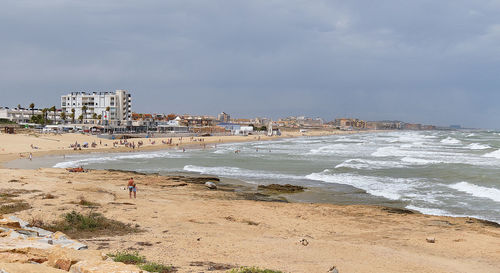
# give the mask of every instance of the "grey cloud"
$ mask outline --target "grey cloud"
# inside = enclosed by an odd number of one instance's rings
[[[38,1],[13,0],[2,2],[0,10],[0,88],[2,105],[28,104],[34,100],[40,105],[57,105],[59,96],[68,91],[128,89],[133,91],[135,111],[215,113],[225,110],[236,116],[268,115],[274,117],[292,114],[305,114],[329,119],[341,115],[351,115],[366,119],[404,119],[410,121],[443,124],[457,123],[477,127],[498,127],[500,112],[496,106],[500,51],[500,5],[498,1],[395,1],[305,1],[301,0],[251,1],[218,0],[212,1],[66,1],[56,0]]]

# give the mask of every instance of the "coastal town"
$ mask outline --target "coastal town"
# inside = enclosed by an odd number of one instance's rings
[[[10,107],[4,106],[0,108],[0,122],[5,132],[14,132],[19,129],[26,128],[36,129],[46,133],[78,132],[98,134],[123,134],[139,136],[146,136],[184,135],[189,136],[246,135],[259,134],[280,135],[281,131],[334,130],[352,131],[375,130],[442,130],[459,129],[460,126],[443,127],[398,121],[368,121],[355,118],[336,118],[330,121],[326,121],[319,117],[314,118],[303,116],[290,116],[274,120],[267,117],[241,118],[233,118],[230,114],[222,112],[216,116],[208,115],[199,115],[166,113],[138,113],[133,111],[132,94],[125,90],[117,90],[113,92],[73,92],[60,96],[60,103],[56,106],[40,108],[36,102],[25,106]]]

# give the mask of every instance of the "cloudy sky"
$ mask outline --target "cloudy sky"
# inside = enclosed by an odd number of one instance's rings
[[[132,91],[134,111],[142,112],[212,114],[225,111],[237,117],[305,115],[330,119],[342,116],[350,116],[370,120],[394,119],[442,125],[457,124],[473,127],[500,128],[500,0],[429,0],[411,1],[389,0],[368,1],[302,0],[177,0],[109,0],[43,0],[3,0],[0,5],[0,106],[28,105],[32,101],[39,106],[58,105],[62,94],[72,91],[102,91],[125,89]]]

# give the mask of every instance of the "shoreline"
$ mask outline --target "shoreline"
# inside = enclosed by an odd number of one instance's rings
[[[111,154],[135,154],[144,152],[167,151],[174,149],[203,149],[203,144],[211,145],[216,144],[226,144],[246,142],[267,141],[273,141],[296,138],[325,136],[359,134],[378,133],[391,132],[387,130],[345,131],[333,130],[334,131],[320,131],[309,131],[307,135],[294,135],[286,134],[281,136],[263,137],[258,141],[256,136],[250,136],[198,137],[205,140],[202,143],[190,142],[179,143],[179,145],[167,145],[161,144],[144,146],[140,148],[133,149],[121,146],[117,147],[97,148],[91,148],[83,150],[62,150],[40,151],[32,155],[35,160],[46,157],[54,157],[62,155]],[[395,201],[388,199],[384,202],[380,201],[369,202],[358,200],[360,202],[337,202],[333,200],[318,200],[318,198],[311,197],[300,200],[294,197],[300,194],[275,194],[275,197],[284,197],[289,202],[306,204],[310,203],[315,204],[349,205],[370,206],[375,206],[407,210],[417,214],[437,216],[442,217],[469,218],[494,224],[500,224],[500,222],[490,220],[476,216],[436,214],[429,214],[413,209],[406,208],[402,201]],[[220,179],[239,181],[233,186],[239,186],[248,188],[245,192],[254,194],[259,192],[254,184],[235,178],[221,177],[214,175]],[[168,176],[181,174],[192,176],[203,176],[208,174],[185,172],[181,171],[179,172],[165,172],[157,175]],[[4,154],[0,154],[0,169],[5,168],[4,164],[21,159],[12,154],[12,159],[6,160],[2,160]],[[308,190],[315,189],[319,192],[326,193],[321,187],[309,187],[306,191],[301,194],[307,194]],[[55,168],[51,166],[40,166],[39,168]],[[164,140],[169,138],[156,138],[155,140]],[[26,169],[17,166],[13,169]],[[108,169],[88,169],[91,170],[110,170]],[[223,138],[223,143],[217,140]],[[129,170],[118,170],[125,172],[131,171]],[[146,139],[132,139],[135,140],[148,140]],[[208,150],[214,147],[207,147]],[[149,174],[139,172],[139,174]],[[381,196],[380,199],[386,199]]]
[[[49,148],[41,147],[42,150],[27,149],[29,146],[29,140],[24,140],[24,144],[26,148],[5,153],[0,149],[0,168],[4,168],[5,163],[21,158],[20,154],[27,158],[28,154],[32,153],[33,158],[38,157],[77,154],[108,153],[137,152],[166,150],[170,149],[192,147],[205,144],[220,144],[261,141],[269,141],[281,139],[303,137],[311,137],[337,135],[343,135],[369,133],[378,133],[389,132],[386,130],[345,131],[337,130],[312,130],[305,133],[284,131],[281,136],[262,136],[258,135],[240,136],[221,136],[195,137],[195,139],[203,139],[202,143],[193,141],[185,142],[179,141],[179,137],[172,138],[173,142],[172,145],[168,145],[160,143],[151,145],[148,140],[158,141],[167,140],[170,138],[146,138],[128,139],[135,142],[142,141],[146,144],[139,148],[133,149],[122,146],[113,147],[113,142],[118,140],[101,139],[94,135],[72,134],[65,134],[61,135],[47,134],[45,138],[35,138],[32,140],[41,139],[60,142],[61,140],[57,139],[58,136],[73,136],[73,139],[87,140],[88,143],[101,141],[105,146],[100,145],[96,148],[85,148],[81,150],[74,150],[68,147],[73,141],[65,141],[66,146],[62,147],[53,146]],[[17,136],[11,135],[0,134],[0,141],[2,136]],[[183,140],[189,139],[192,137],[184,137]],[[38,134],[29,134],[33,136]],[[47,138],[52,136],[53,139]]]
[[[72,236],[89,246],[90,251],[100,251],[105,254],[120,251],[136,251],[151,261],[175,266],[179,273],[208,271],[222,273],[228,270],[208,270],[213,263],[227,267],[252,266],[295,273],[326,272],[333,264],[342,272],[366,272],[381,271],[390,273],[409,272],[469,273],[500,272],[500,254],[497,249],[500,244],[500,224],[470,217],[433,216],[405,209],[378,205],[343,204],[296,202],[286,196],[300,193],[276,193],[244,188],[222,180],[216,183],[219,189],[209,190],[203,182],[220,180],[217,176],[197,174],[161,174],[119,170],[90,170],[84,173],[72,173],[59,168],[15,169],[1,167],[0,182],[4,192],[14,196],[15,200],[30,204],[22,210],[8,214],[27,220],[41,220],[47,224],[60,219],[63,214],[75,211],[85,215],[91,212],[97,212],[110,219],[140,228],[142,232],[126,235],[96,234],[90,238],[79,238],[76,232]],[[140,152],[170,149],[167,145],[149,145],[139,150],[124,148],[90,149],[74,154]],[[124,185],[132,175],[138,184],[137,199],[130,199]],[[37,159],[46,152],[49,157],[68,153],[65,149],[37,152]],[[20,261],[12,261],[0,251],[0,262],[15,263]],[[204,142],[182,143],[197,148]],[[253,141],[252,137],[240,140]],[[94,204],[87,207],[81,203]],[[283,195],[289,202],[283,202]],[[274,138],[270,141],[286,138]]]
[[[475,219],[425,215],[404,210],[365,205],[343,205],[296,203],[255,201],[252,196],[241,194],[220,184],[220,190],[211,190],[204,186],[204,181],[212,179],[207,176],[182,177],[132,173],[138,184],[137,199],[130,199],[123,187],[132,172],[122,171],[90,170],[86,173],[69,173],[63,169],[46,168],[36,170],[0,169],[0,182],[8,191],[19,195],[19,199],[30,203],[31,208],[13,214],[23,219],[42,219],[46,224],[59,219],[61,215],[74,210],[83,214],[88,213],[90,208],[77,204],[80,198],[96,204],[92,210],[125,224],[138,225],[144,232],[122,236],[96,235],[91,238],[75,238],[88,245],[90,250],[99,250],[108,253],[126,250],[138,252],[149,260],[175,266],[179,273],[206,271],[209,262],[234,266],[255,266],[287,272],[325,272],[334,264],[343,272],[373,272],[374,268],[379,268],[386,272],[497,272],[500,267],[500,254],[497,250],[500,243],[500,228],[496,225]],[[429,238],[435,239],[434,243],[425,242]],[[50,193],[51,199],[43,198]],[[228,270],[213,270],[222,273]]]

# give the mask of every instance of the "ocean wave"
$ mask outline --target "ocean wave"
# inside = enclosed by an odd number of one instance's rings
[[[406,167],[405,165],[395,161],[377,161],[373,160],[357,159],[349,159],[335,166],[335,168],[345,168],[360,169],[373,170],[378,169],[399,168]]]
[[[400,160],[402,161],[409,164],[416,165],[429,165],[433,164],[446,163],[443,161],[435,160],[420,158],[409,157],[405,157]]]
[[[457,139],[450,137],[448,137],[440,141],[441,143],[446,144],[454,145],[462,143],[461,142],[461,141]]]
[[[445,216],[450,214],[448,211],[440,209],[434,208],[428,208],[420,207],[412,205],[410,205],[406,206],[407,209],[414,210],[424,214],[430,215]]]
[[[391,157],[406,156],[410,155],[408,151],[405,151],[393,146],[389,146],[387,147],[381,147],[379,148],[374,152],[370,155],[377,157]]]
[[[487,157],[500,159],[500,150],[496,150],[496,151],[491,152],[483,155],[483,157]]]
[[[467,193],[473,196],[483,198],[487,198],[496,202],[500,202],[500,189],[481,186],[480,186],[466,182],[460,182],[455,184],[449,185],[450,188],[463,192]]]
[[[468,145],[467,148],[473,150],[482,150],[491,148],[491,146],[483,144],[477,143],[472,143]]]
[[[323,146],[315,149],[311,149],[309,152],[310,155],[339,155],[350,154],[354,154],[358,153],[359,149],[359,146],[343,144],[333,144],[331,145]]]
[[[255,170],[244,169],[236,167],[229,167],[225,166],[221,167],[208,167],[191,165],[187,165],[182,169],[185,171],[194,172],[202,174],[207,174],[220,176],[227,177],[244,178],[259,179],[304,179],[304,177],[302,176],[293,175]]]
[[[325,170],[320,173],[313,173],[306,176],[307,179],[325,182],[328,183],[332,183],[348,185],[364,190],[371,195],[383,197],[393,200],[397,200],[401,199],[402,195],[409,191],[413,190],[417,185],[413,179],[393,178],[385,177],[381,178],[379,177],[363,176],[351,174],[339,173],[333,173],[329,170]]]
[[[175,154],[168,152],[157,152],[153,153],[141,153],[119,154],[111,155],[100,157],[95,157],[85,158],[60,162],[54,165],[53,168],[66,168],[84,166],[92,164],[111,162],[120,160],[135,159],[148,159],[169,157],[170,158],[178,158],[183,156],[179,154]]]

